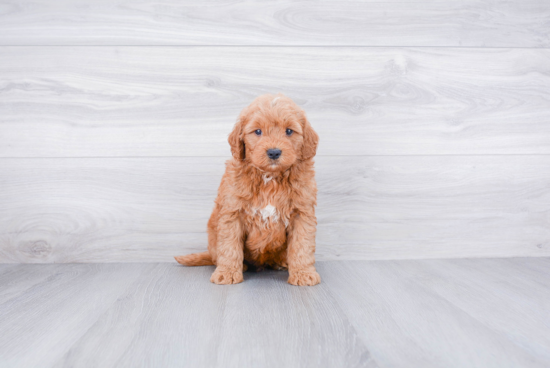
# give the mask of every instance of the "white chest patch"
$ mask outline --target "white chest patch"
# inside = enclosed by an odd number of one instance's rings
[[[278,214],[276,208],[270,204],[267,205],[267,206],[259,211],[263,221],[267,222],[269,220],[276,222],[278,221]]]
[[[270,176],[266,174],[265,173],[262,177],[264,182],[264,185],[268,184],[273,178]]]
[[[257,208],[252,208],[250,214],[253,216],[259,216],[261,219],[264,227],[268,227],[272,224],[278,223],[279,220],[282,220],[286,229],[289,225],[289,219],[281,216],[274,205],[268,204],[265,208],[261,209]]]

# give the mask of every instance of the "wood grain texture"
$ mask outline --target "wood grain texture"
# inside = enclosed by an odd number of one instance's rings
[[[0,9],[0,44],[5,45],[280,45],[425,46],[529,47],[550,47],[550,4],[543,0],[504,1],[500,0],[420,1],[288,1],[176,1],[132,1],[128,0],[108,1],[54,1],[40,0],[27,3],[12,0],[2,2]]]
[[[114,265],[106,266],[94,264],[81,265],[21,265],[15,272],[5,275],[0,287],[0,295],[5,295],[6,288],[13,296],[5,301],[3,297],[0,306],[0,367],[50,367],[66,353],[69,349],[96,321],[134,281],[143,269],[152,268],[148,265]]]
[[[385,259],[410,258],[550,256],[549,204],[550,200],[550,156],[381,156],[377,157],[319,157],[316,164],[319,191],[317,212],[318,218],[317,259]],[[0,160],[0,253],[0,262],[172,262],[172,256],[206,249],[206,226],[224,167],[224,158],[190,158],[4,159]]]
[[[544,271],[536,270],[532,275],[528,272],[531,267],[529,261],[518,262],[514,259],[507,262],[500,262],[494,259],[482,259],[484,260],[458,262],[447,260],[436,262],[421,262],[417,265],[405,264],[398,265],[406,272],[412,274],[426,286],[473,317],[481,321],[488,327],[503,334],[532,357],[533,361],[546,366],[550,360],[550,335],[546,332],[550,330],[550,313],[536,313],[537,310],[550,310],[550,289],[550,279]],[[549,259],[545,258],[532,264],[544,264],[547,269],[550,264]],[[493,287],[493,285],[504,285],[504,287]],[[438,277],[434,275],[446,275],[446,277]],[[485,283],[479,283],[480,278]]]
[[[546,333],[550,325],[550,319],[547,312],[550,302],[548,290],[550,283],[548,278],[542,279],[541,272],[536,277],[525,272],[532,260],[526,260],[520,264],[514,260],[443,260],[364,262],[335,262],[319,263],[318,270],[343,309],[379,365],[387,367],[547,367],[550,363],[550,342]],[[548,269],[550,259],[535,260],[544,263]],[[545,288],[536,284],[541,281],[545,283]]]
[[[245,284],[229,293],[226,300],[226,307],[221,334],[225,337],[221,340],[217,354],[219,366],[224,367],[228,362],[230,366],[239,367],[243,361],[252,367],[267,366],[282,367],[378,367],[367,349],[325,285],[313,288],[299,287],[289,287],[287,283],[288,272],[271,272],[246,275]]]
[[[145,264],[101,265],[48,265],[62,275],[76,273],[76,277],[67,277],[64,290],[55,282],[40,285],[56,295],[46,304],[41,303],[41,295],[48,291],[27,290],[9,306],[0,304],[0,315],[7,317],[0,323],[1,327],[16,324],[6,319],[17,320],[21,329],[4,329],[0,341],[0,364],[6,363],[19,367],[33,366],[35,362],[41,361],[40,367],[279,367],[368,367],[377,367],[355,331],[324,285],[313,288],[297,288],[286,284],[287,272],[246,273],[246,284],[224,287],[211,284],[209,280],[213,267],[187,268],[174,264]],[[34,319],[25,320],[25,312],[42,317],[55,305],[60,308],[50,320],[33,326]],[[92,299],[97,311],[84,313],[78,310],[84,292]],[[129,278],[128,274],[132,275],[134,282],[121,289],[107,277]],[[64,313],[66,320],[55,329],[48,328],[60,313]],[[9,350],[15,343],[36,348],[29,351]],[[74,290],[79,288],[81,280],[88,280],[90,287],[74,295]],[[44,266],[36,265],[32,268],[20,266],[31,275]],[[95,274],[89,274],[88,268],[101,270],[102,280]],[[46,347],[58,343],[56,351],[47,351]],[[103,294],[116,295],[116,300],[103,298]],[[58,306],[60,298],[64,298],[65,306]],[[71,337],[71,344],[65,343]],[[29,311],[29,305],[35,306]]]
[[[286,284],[288,273],[283,271],[247,272],[243,284],[226,286],[213,285],[208,281],[213,267],[186,268],[175,264],[92,264],[0,265],[0,296],[9,287],[16,296],[0,303],[0,365],[4,367],[279,367],[484,367],[547,367],[550,363],[550,341],[546,335],[549,327],[550,279],[545,275],[550,266],[550,258],[524,259],[361,261],[321,262],[317,265],[324,282],[314,287],[296,287]]]
[[[550,154],[550,49],[340,48],[220,47],[0,47],[0,157],[71,157],[226,156],[229,151],[227,137],[240,111],[260,94],[284,92],[303,106],[320,137],[319,155],[496,154]]]

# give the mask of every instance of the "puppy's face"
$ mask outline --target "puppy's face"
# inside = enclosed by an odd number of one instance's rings
[[[302,129],[295,114],[267,114],[267,116],[259,112],[252,115],[251,119],[245,126],[243,130],[243,138],[247,156],[253,165],[265,171],[271,172],[285,170],[294,164],[298,157],[298,153],[303,144]]]
[[[303,111],[291,100],[287,97],[282,95],[267,95],[259,97],[247,108],[242,112],[233,132],[230,136],[229,140],[234,156],[242,160],[246,158],[253,165],[264,171],[272,172],[283,171],[287,169],[300,159],[304,160],[314,157],[317,145],[318,137],[311,127]]]

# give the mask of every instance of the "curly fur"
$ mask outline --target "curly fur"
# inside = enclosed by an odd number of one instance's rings
[[[213,211],[208,224],[208,252],[175,257],[179,263],[189,266],[216,265],[211,281],[217,284],[232,284],[243,282],[243,271],[250,267],[257,269],[268,267],[276,269],[289,269],[289,283],[295,285],[314,285],[320,283],[320,277],[314,266],[316,221],[315,210],[317,192],[313,161],[318,143],[318,136],[312,128],[304,112],[289,97],[279,94],[260,96],[242,111],[228,139],[233,157],[226,162],[226,170],[221,182]],[[270,159],[266,151],[277,147],[283,152],[277,160]],[[291,135],[286,134],[287,128],[293,131]],[[261,128],[261,136],[254,132]]]

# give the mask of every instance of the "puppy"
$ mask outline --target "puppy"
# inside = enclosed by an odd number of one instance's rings
[[[242,111],[228,139],[233,157],[226,162],[226,167],[208,225],[208,251],[174,258],[181,264],[188,266],[217,265],[210,281],[217,284],[235,284],[243,281],[243,271],[249,267],[257,269],[268,267],[275,269],[289,269],[288,283],[295,285],[315,285],[320,283],[320,277],[314,266],[316,222],[315,210],[317,193],[313,161],[318,143],[318,135],[312,128],[303,110],[288,97],[279,94],[260,96]]]

